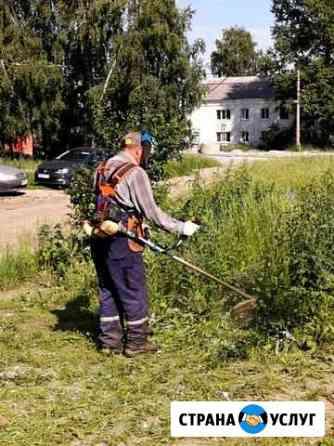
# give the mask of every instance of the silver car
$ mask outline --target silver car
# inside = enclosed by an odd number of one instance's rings
[[[0,165],[0,192],[4,192],[14,190],[21,188],[26,187],[28,182],[26,174],[22,170],[9,166],[4,165]]]

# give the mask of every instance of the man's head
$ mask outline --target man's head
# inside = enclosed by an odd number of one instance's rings
[[[122,149],[131,153],[131,154],[142,167],[147,167],[152,147],[152,135],[148,132],[143,131],[139,132],[130,132],[122,139],[121,146]]]

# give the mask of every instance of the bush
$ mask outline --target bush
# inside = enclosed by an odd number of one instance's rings
[[[259,146],[260,149],[267,150],[283,150],[288,148],[293,143],[294,139],[294,130],[292,127],[286,128],[281,128],[277,125],[273,124],[268,130],[264,131]]]
[[[72,228],[70,234],[65,234],[59,224],[57,224],[53,227],[48,225],[44,225],[40,227],[38,235],[39,243],[37,253],[37,257],[39,268],[43,270],[49,270],[58,278],[64,278],[66,272],[70,265],[77,261],[87,261],[90,257],[90,253],[88,247],[88,241],[85,237],[80,228]]]
[[[77,228],[83,220],[89,219],[93,219],[95,211],[95,202],[96,198],[94,192],[93,185],[95,170],[84,168],[76,171],[73,179],[67,191],[70,197],[71,202],[73,206],[72,221]]]

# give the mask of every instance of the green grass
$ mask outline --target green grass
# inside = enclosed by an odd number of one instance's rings
[[[246,152],[253,150],[257,150],[258,148],[249,144],[228,144],[220,146],[222,147],[222,152],[231,152],[235,150]]]
[[[0,443],[7,446],[82,445],[92,446],[104,444],[110,445],[151,446],[198,444],[191,441],[174,440],[169,437],[169,405],[172,400],[222,400],[224,392],[233,400],[307,399],[312,384],[312,398],[323,398],[326,387],[332,384],[333,363],[330,359],[334,353],[332,349],[319,356],[296,351],[278,356],[256,348],[247,360],[222,361],[214,366],[208,361],[206,333],[209,322],[194,324],[190,315],[169,314],[155,322],[155,341],[163,347],[158,356],[147,356],[132,360],[121,357],[110,357],[102,355],[97,351],[94,343],[96,319],[95,314],[97,300],[93,285],[93,272],[89,269],[82,275],[82,265],[76,265],[68,274],[61,285],[32,289],[9,299],[0,299],[1,330],[0,335],[0,414],[3,418],[0,433]],[[266,446],[300,446],[300,439],[260,439],[255,444]],[[247,445],[249,440],[203,440],[200,445]],[[218,337],[223,335],[217,326],[216,336],[212,335],[210,342],[215,343]],[[303,445],[320,444],[303,439]]]
[[[94,271],[91,264],[74,259],[58,277],[30,268],[33,278],[30,284],[0,295],[0,443],[9,446],[43,445],[94,446],[105,444],[112,446],[212,446],[235,446],[253,444],[264,446],[334,446],[334,411],[327,413],[328,426],[327,437],[323,441],[303,439],[209,440],[178,440],[169,438],[169,407],[172,400],[222,400],[227,393],[231,400],[331,400],[333,392],[334,352],[333,342],[315,343],[311,335],[314,326],[300,326],[294,333],[301,341],[305,336],[310,345],[309,352],[302,352],[293,345],[286,344],[286,351],[275,356],[275,337],[253,328],[241,328],[230,319],[228,311],[239,298],[165,258],[146,252],[146,258],[153,318],[154,340],[162,347],[159,354],[130,360],[123,357],[106,357],[96,350],[97,296]],[[261,297],[271,312],[281,302],[293,302],[293,311],[300,304],[297,286],[292,296],[281,294],[282,284],[290,285],[288,262],[291,258],[290,241],[301,243],[301,253],[314,248],[316,254],[332,255],[323,242],[331,243],[331,197],[327,197],[323,174],[328,170],[334,172],[333,160],[305,160],[267,162],[227,174],[224,180],[208,189],[197,184],[192,196],[185,198],[182,203],[170,202],[170,211],[180,217],[202,219],[202,228],[196,237],[185,244],[180,254],[208,271]],[[284,239],[285,222],[296,205],[314,203],[316,211],[292,228],[299,232],[301,225],[305,230],[301,241],[291,234]],[[5,281],[6,273],[1,273],[3,288],[29,279],[29,264],[25,267],[25,255],[17,254],[4,261],[13,279]],[[60,237],[62,250],[52,253],[66,259],[71,246]],[[327,328],[331,325],[332,303],[328,301],[328,314],[322,313]],[[158,240],[167,241],[168,237],[159,232],[153,234]],[[322,325],[320,320],[315,330],[320,334]]]
[[[27,174],[28,182],[28,187],[31,188],[35,186],[34,175],[35,171],[37,167],[40,163],[40,161],[29,159],[16,159],[12,160],[6,157],[7,158],[0,158],[0,164],[2,164],[14,167],[21,169]]]
[[[207,168],[215,167],[219,167],[220,163],[215,160],[201,156],[193,154],[185,154],[181,160],[176,160],[168,161],[165,168],[165,173],[168,178],[184,176],[192,175],[193,174],[200,169]]]
[[[24,282],[32,279],[37,273],[38,269],[36,256],[30,240],[21,243],[18,248],[5,248],[0,254],[0,290],[12,288],[17,286]]]
[[[296,159],[291,159],[287,158],[283,159],[276,159],[273,161],[261,161],[254,163],[250,169],[252,176],[256,179],[265,183],[272,183],[287,190],[291,190],[295,188],[299,188],[306,184],[311,182],[325,172],[328,171],[334,172],[334,154],[321,157],[304,157]]]

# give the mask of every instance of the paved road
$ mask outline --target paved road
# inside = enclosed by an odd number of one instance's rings
[[[45,223],[50,223],[65,222],[70,209],[69,197],[62,191],[50,189],[36,189],[34,190],[28,190],[23,193],[17,194],[0,194],[0,252],[7,246],[17,245],[22,240],[28,239],[36,240],[36,234],[38,226]]]

